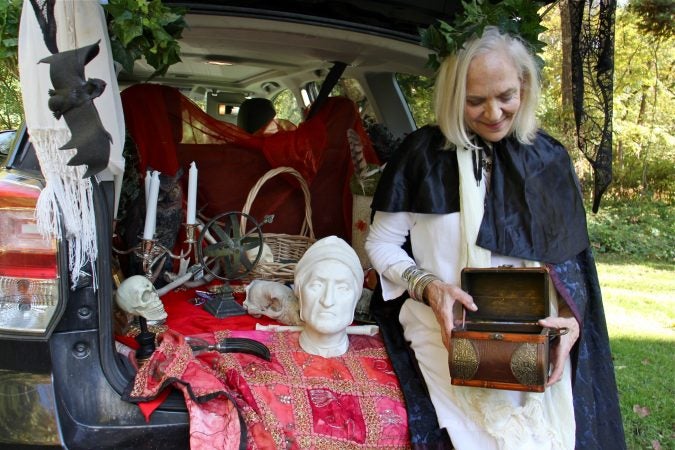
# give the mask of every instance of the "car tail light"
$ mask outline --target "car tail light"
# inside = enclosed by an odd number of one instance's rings
[[[37,227],[35,216],[35,205],[40,191],[37,187],[6,178],[0,180],[0,334],[9,335],[47,336],[57,316],[59,300],[59,272],[56,240],[43,237]]]

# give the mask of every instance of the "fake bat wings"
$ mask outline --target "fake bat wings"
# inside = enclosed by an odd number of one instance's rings
[[[57,119],[63,117],[71,133],[71,139],[59,149],[77,149],[76,153],[66,164],[73,166],[87,164],[87,170],[83,178],[94,175],[107,167],[110,154],[111,135],[105,130],[93,100],[102,94],[106,86],[105,81],[93,78],[85,79],[85,67],[99,52],[99,41],[91,45],[57,53],[38,61],[50,64],[50,76],[54,89],[49,91],[50,98],[47,105]]]

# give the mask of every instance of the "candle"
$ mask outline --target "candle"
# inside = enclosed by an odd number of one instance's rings
[[[150,240],[154,237],[156,222],[156,216],[159,186],[159,172],[153,170],[149,190],[149,194],[146,211],[146,215],[143,236],[143,240]]]
[[[194,160],[190,165],[189,174],[188,190],[187,205],[187,217],[186,221],[187,225],[196,223],[196,206],[197,184],[198,171],[196,167]]]
[[[148,169],[146,172],[145,181],[145,193],[146,209],[147,207],[150,190],[151,177],[151,173]]]

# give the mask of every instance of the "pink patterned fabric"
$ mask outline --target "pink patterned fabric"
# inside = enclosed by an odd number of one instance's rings
[[[130,401],[148,400],[157,396],[166,386],[173,385],[183,393],[190,417],[190,450],[240,449],[241,427],[236,408],[225,392],[223,384],[212,370],[199,359],[194,357],[192,351],[182,336],[169,330],[160,336],[158,347],[151,357],[139,370],[129,392],[125,393],[124,398]]]
[[[305,353],[298,344],[299,333],[240,332],[216,332],[216,340],[230,336],[249,337],[265,343],[271,349],[272,361],[268,362],[251,355],[230,353],[222,355],[213,361],[215,370],[225,382],[242,412],[253,439],[248,448],[331,449],[353,448],[386,449],[409,448],[406,411],[399,384],[380,337],[351,335],[349,352],[339,357],[325,358]],[[258,446],[257,425],[263,425],[274,441],[271,447]]]
[[[239,447],[238,409],[246,425],[247,449],[400,449],[409,448],[406,410],[400,388],[380,337],[350,335],[349,351],[340,357],[326,358],[305,353],[298,345],[299,332],[227,331],[197,336],[213,343],[227,337],[248,337],[267,345],[273,358],[269,362],[251,354],[207,352],[194,356],[181,335],[169,330],[162,335],[158,349],[138,373],[127,399],[138,401],[153,398],[167,385],[172,384],[183,392],[190,412],[191,449],[229,449]]]

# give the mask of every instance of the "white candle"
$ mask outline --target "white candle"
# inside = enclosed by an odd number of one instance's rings
[[[149,194],[146,211],[145,226],[144,225],[143,239],[148,240],[153,239],[155,231],[157,206],[159,187],[159,172],[153,170],[149,190]]]
[[[145,181],[145,193],[146,209],[147,207],[150,190],[151,177],[151,173],[148,169],[146,172]]]
[[[187,215],[186,224],[196,224],[196,205],[197,185],[198,171],[196,167],[194,160],[190,165],[189,174],[188,190],[187,205]]]

